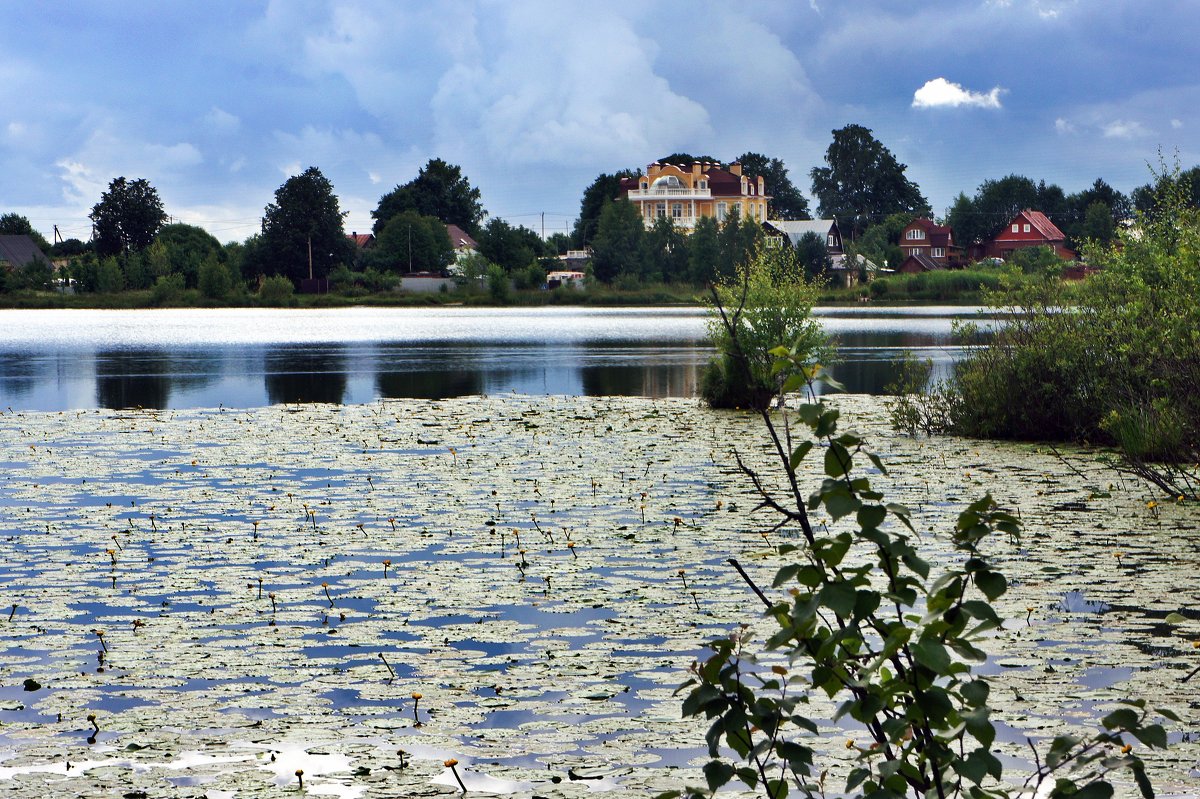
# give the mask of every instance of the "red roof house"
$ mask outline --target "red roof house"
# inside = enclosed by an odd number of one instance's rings
[[[913,220],[903,231],[901,235],[900,246],[905,257],[918,256],[927,259],[939,268],[945,268],[958,265],[962,259],[962,248],[955,245],[952,230],[949,226],[938,225],[931,220],[923,218]]]
[[[1016,250],[1026,248],[1043,246],[1051,248],[1060,259],[1067,260],[1076,260],[1077,256],[1075,251],[1065,247],[1065,235],[1040,211],[1027,209],[1020,212],[988,243],[986,253],[988,257],[997,257],[1006,259]]]

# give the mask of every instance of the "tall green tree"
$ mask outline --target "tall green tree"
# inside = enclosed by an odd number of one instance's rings
[[[405,211],[413,211],[421,215],[435,217],[444,223],[457,225],[474,237],[479,231],[479,226],[486,213],[482,205],[480,191],[472,186],[459,167],[434,157],[421,169],[416,178],[384,195],[371,215],[375,220],[373,231],[377,236],[392,217]]]
[[[770,207],[769,218],[784,220],[805,220],[811,218],[807,199],[803,195],[794,185],[788,175],[788,171],[782,160],[768,157],[759,153],[747,152],[738,158],[744,173],[763,177],[767,193],[771,198],[769,202]]]
[[[638,177],[639,173],[634,170],[620,170],[612,174],[602,173],[585,189],[581,202],[579,216],[575,223],[572,234],[572,242],[575,247],[581,249],[591,244],[598,234],[600,218],[605,205],[617,199],[620,192],[620,183],[623,178]]]
[[[593,268],[595,277],[604,282],[611,282],[619,276],[641,277],[642,271],[643,240],[645,232],[641,216],[636,207],[624,198],[604,205],[599,221],[599,230],[593,242]]]
[[[689,268],[688,263],[688,236],[674,224],[674,220],[668,215],[656,218],[654,223],[644,238],[644,264],[647,279],[668,282],[687,281]]]
[[[96,252],[101,256],[122,255],[139,251],[150,244],[167,219],[162,202],[156,189],[145,179],[127,180],[122,176],[111,181],[107,190],[93,208],[89,216],[94,226],[94,240]]]
[[[202,228],[182,223],[165,225],[156,236],[154,245],[161,245],[161,252],[150,253],[152,262],[160,257],[165,258],[165,267],[156,263],[152,263],[152,271],[155,277],[173,273],[183,275],[187,288],[198,288],[200,267],[207,259],[224,260],[224,249],[218,240]]]
[[[0,235],[28,235],[44,253],[48,253],[50,245],[40,233],[34,229],[26,217],[14,213],[0,214]]]
[[[718,265],[720,258],[720,242],[719,225],[713,216],[703,216],[698,219],[695,227],[688,241],[688,276],[691,283],[705,285],[715,282],[717,278]]]
[[[848,231],[854,239],[870,224],[881,221],[890,214],[905,211],[924,216],[930,215],[930,207],[918,186],[905,176],[906,167],[863,126],[852,124],[833,132],[833,140],[826,152],[824,167],[815,167],[810,171],[813,193],[818,199],[820,216],[837,218],[844,231]]]
[[[363,267],[389,272],[400,273],[423,271],[437,272],[446,268],[454,260],[454,251],[445,224],[435,217],[423,215],[409,209],[392,217],[377,236],[375,246],[362,256]]]
[[[531,263],[544,254],[545,245],[535,231],[523,226],[513,226],[500,218],[493,218],[483,227],[477,238],[479,252],[491,262],[501,266],[509,273],[519,269],[527,268]]]
[[[253,252],[247,252],[243,268],[251,274],[282,275],[295,282],[310,277],[310,250],[312,278],[324,278],[336,265],[351,263],[354,257],[353,246],[344,233],[343,222],[344,216],[330,182],[317,167],[310,167],[301,174],[290,178],[275,191],[275,201],[266,206],[262,233],[254,243]]]

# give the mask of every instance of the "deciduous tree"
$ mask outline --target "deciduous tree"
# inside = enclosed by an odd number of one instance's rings
[[[405,211],[413,211],[421,215],[435,217],[444,223],[457,225],[473,236],[479,232],[479,226],[486,213],[480,201],[480,191],[472,186],[457,165],[450,164],[438,157],[427,162],[415,179],[397,187],[382,197],[372,215],[375,221],[373,232],[378,236],[391,218]]]
[[[124,176],[113,179],[89,215],[94,225],[94,240],[96,251],[100,256],[119,255],[139,251],[150,244],[167,219],[162,202],[155,188],[144,179],[128,181]]]
[[[803,220],[811,218],[807,199],[803,195],[794,185],[788,175],[788,171],[782,160],[768,157],[759,153],[747,152],[737,159],[742,165],[743,173],[764,177],[766,191],[770,197],[769,203],[770,207],[769,218],[784,220]]]
[[[874,138],[870,129],[853,124],[833,132],[833,138],[825,157],[826,166],[813,168],[810,173],[813,191],[819,202],[819,212],[822,217],[834,217],[854,238],[870,224],[880,221],[890,214],[905,211],[924,216],[930,215],[929,205],[918,186],[905,176],[906,165],[899,162],[889,150]]]
[[[283,275],[295,281],[310,277],[323,278],[339,263],[350,263],[353,258],[353,246],[344,233],[343,220],[344,216],[330,182],[317,167],[310,167],[301,174],[290,178],[275,192],[275,202],[266,206],[262,233],[247,256],[244,268],[252,274]],[[311,245],[311,276],[309,270]]]

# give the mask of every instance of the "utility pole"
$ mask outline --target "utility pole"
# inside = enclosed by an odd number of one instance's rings
[[[407,227],[408,255],[408,273],[412,274],[412,252],[411,229],[411,223],[409,223]]]
[[[313,267],[312,254],[311,235],[307,238],[308,260],[309,281],[313,280]]]
[[[541,237],[544,241],[546,237],[545,234],[545,213],[544,210],[541,214]]]

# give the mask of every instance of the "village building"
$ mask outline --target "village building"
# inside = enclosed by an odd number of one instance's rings
[[[986,257],[998,257],[1006,260],[1017,250],[1027,248],[1045,246],[1053,250],[1058,257],[1064,260],[1077,260],[1077,252],[1065,246],[1065,235],[1040,211],[1026,209],[1017,214],[987,245],[985,253]]]
[[[696,162],[684,167],[656,162],[648,166],[645,174],[638,177],[621,179],[621,194],[637,207],[646,228],[652,227],[658,218],[669,217],[678,228],[690,233],[700,218],[710,217],[721,223],[735,213],[742,219],[766,221],[768,197],[763,177],[743,174],[741,163],[735,162],[725,167],[713,162]]]
[[[916,271],[929,271],[930,268],[939,269],[953,268],[961,265],[963,258],[963,249],[955,244],[952,230],[949,226],[939,225],[927,218],[917,218],[908,224],[901,233],[899,245],[906,259],[900,267],[900,271],[912,256],[922,256],[911,264],[919,267]]]
[[[0,269],[15,270],[22,270],[39,261],[44,262],[48,267],[52,263],[30,236],[23,234],[0,235]]]

